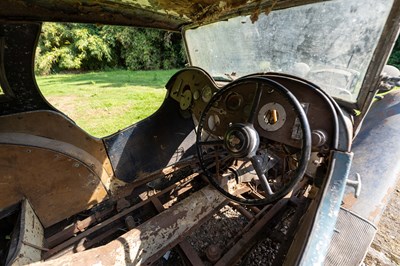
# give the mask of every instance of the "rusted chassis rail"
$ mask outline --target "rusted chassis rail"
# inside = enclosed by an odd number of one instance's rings
[[[247,224],[222,248],[225,254],[217,253],[212,260],[206,252],[209,263],[217,265],[230,265],[239,261],[251,248],[257,241],[266,238],[272,231],[270,227],[280,222],[283,214],[287,209],[297,210],[299,215],[293,219],[293,225],[296,225],[308,201],[305,197],[286,197],[275,204],[265,206],[261,209],[254,207],[244,207],[229,201],[213,188],[208,186],[204,187],[183,200],[168,208],[169,203],[162,203],[160,199],[164,194],[169,194],[172,190],[177,189],[175,195],[183,194],[193,188],[191,182],[197,182],[193,179],[179,188],[174,185],[139,203],[126,208],[119,213],[82,232],[50,249],[43,249],[43,257],[47,260],[33,265],[63,265],[83,263],[87,265],[94,265],[100,263],[104,265],[150,265],[158,260],[171,249],[178,247],[181,252],[181,258],[191,265],[204,265],[204,254],[200,254],[186,241],[186,237],[190,235],[222,207],[228,205],[237,210],[247,220]],[[116,231],[111,229],[91,238],[86,237],[95,234],[105,227],[121,218],[125,221],[125,225],[129,231],[110,242],[102,246],[98,246],[100,242]],[[140,225],[129,223],[130,213],[141,208],[150,208],[146,204],[151,204],[159,213]],[[57,243],[57,238],[64,238],[65,232],[71,236],[70,230],[66,229],[46,239]],[[283,243],[293,236],[296,226],[291,226],[291,235],[279,235],[279,242]],[[93,245],[97,245],[98,247],[85,250]],[[85,221],[78,223],[84,226]],[[287,250],[288,245],[282,248]],[[119,227],[114,225],[114,229]]]

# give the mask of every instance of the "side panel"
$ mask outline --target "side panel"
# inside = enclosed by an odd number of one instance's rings
[[[118,187],[127,185],[115,178],[109,161],[102,140],[91,137],[65,116],[57,112],[47,111],[34,111],[8,115],[0,117],[0,166],[1,170],[0,181],[0,209],[4,208],[25,198],[29,199],[32,206],[42,223],[46,227],[77,213],[87,209],[115,194]]]
[[[0,102],[0,115],[4,115],[26,111],[39,110],[54,110],[42,96],[35,82],[34,69],[34,58],[37,40],[41,29],[41,23],[36,23],[26,24],[22,23],[8,24],[0,24],[0,50],[0,78],[1,86],[8,95],[7,99]]]
[[[102,140],[91,136],[80,128],[71,120],[61,113],[53,111],[33,111],[16,114],[3,116],[0,117],[0,133],[20,133],[29,134],[59,141],[70,144],[83,150],[95,158],[98,162],[102,164],[101,168],[95,170],[101,171],[103,167],[108,175],[112,176],[113,172]],[[105,184],[110,182],[109,181],[103,180]],[[0,138],[0,142],[2,142],[2,138]]]
[[[354,180],[357,173],[361,176],[361,192],[357,200],[354,196],[354,188],[347,188],[345,194],[343,207],[351,211],[375,224],[378,223],[384,209],[390,198],[391,192],[395,189],[400,173],[400,143],[399,139],[400,133],[400,91],[394,91],[385,95],[383,99],[375,103],[372,107],[365,120],[360,132],[356,137],[353,146],[354,158],[350,173],[350,179]]]
[[[346,182],[351,164],[353,155],[352,153],[347,153],[334,151],[332,154],[332,159],[330,167],[330,177],[324,189],[315,214],[311,215],[315,218],[312,222],[312,227],[308,235],[308,238],[302,252],[297,253],[302,254],[300,260],[296,264],[308,266],[309,265],[322,265],[329,247],[329,244],[333,235],[336,221],[339,213],[341,201],[344,191]],[[285,265],[293,265],[294,261],[290,261],[291,257],[288,254],[288,260]],[[296,241],[305,241],[300,239]]]
[[[193,130],[194,126],[191,118],[184,118],[179,109],[179,104],[168,97],[160,108],[155,114],[144,120],[105,139],[104,140],[116,177],[126,182],[131,182],[141,178],[155,171],[177,162],[189,155],[194,154],[195,135]]]
[[[347,186],[341,210],[335,228],[334,236],[331,242],[330,249],[324,264],[329,265],[357,265],[362,263],[367,250],[375,235],[377,225],[393,190],[396,185],[400,171],[399,157],[400,153],[400,143],[397,138],[400,134],[400,91],[385,95],[384,99],[375,103],[367,115],[361,130],[355,139],[353,147],[354,157],[349,178],[356,185],[356,175],[359,174],[362,182],[358,184],[359,196],[355,198],[355,188]]]
[[[55,151],[55,146],[63,144],[58,142],[51,147],[46,148],[23,145],[0,144],[0,164],[1,168],[0,185],[0,209],[7,207],[20,201],[24,198],[28,199],[44,227],[47,227],[66,218],[91,207],[104,200],[107,196],[107,192],[100,179],[93,171],[90,167],[81,161],[60,152]],[[69,145],[65,148],[71,148]]]

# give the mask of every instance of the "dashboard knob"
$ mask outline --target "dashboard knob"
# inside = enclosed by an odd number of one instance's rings
[[[326,133],[324,131],[320,130],[313,130],[311,134],[312,142],[312,146],[317,147],[319,147],[325,144],[327,140]]]

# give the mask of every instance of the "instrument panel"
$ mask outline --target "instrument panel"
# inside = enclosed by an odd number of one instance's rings
[[[251,112],[257,112],[254,126],[261,138],[265,138],[291,146],[300,147],[302,136],[299,120],[291,105],[286,98],[272,88],[265,88],[256,110],[251,109],[258,86],[267,86],[252,82],[246,82],[246,78],[241,78],[235,81],[235,86],[227,95],[223,94],[209,109],[205,123],[205,129],[215,136],[222,138],[230,125],[238,123],[245,123]],[[307,116],[312,133],[312,139],[313,151],[328,151],[336,134],[334,122],[336,113],[327,96],[317,88],[295,77],[278,74],[256,74],[252,77],[263,77],[278,83],[288,89],[297,99],[301,104]],[[179,103],[179,107],[182,111],[190,112],[196,125],[203,111],[215,93],[229,84],[217,84],[208,73],[199,68],[191,67],[176,73],[167,84],[170,97]]]
[[[167,86],[170,92],[170,97],[178,102],[182,111],[189,110],[194,114],[196,118],[200,117],[202,111],[211,99],[214,93],[218,91],[219,88],[210,76],[203,70],[196,68],[189,68],[179,72],[173,76]]]

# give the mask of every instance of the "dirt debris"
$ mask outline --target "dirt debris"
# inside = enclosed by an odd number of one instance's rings
[[[400,182],[398,182],[397,186],[385,211],[378,226],[378,231],[373,242],[370,247],[364,263],[367,266],[389,266],[400,265]]]
[[[228,242],[236,236],[239,232],[247,223],[246,218],[239,213],[239,212],[228,205],[226,205],[217,212],[213,217],[203,224],[186,239],[193,247],[197,252],[203,261],[207,261],[207,257],[205,253],[207,249],[210,245],[214,245],[218,247],[222,250],[222,254],[226,251],[225,249]]]

